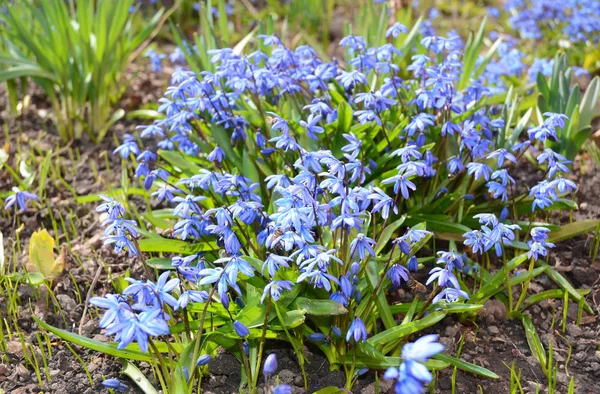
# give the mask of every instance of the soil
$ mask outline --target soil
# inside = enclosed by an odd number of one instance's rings
[[[77,228],[76,234],[61,234],[60,240],[65,243],[65,272],[54,281],[52,290],[64,313],[53,308],[47,292],[35,295],[29,286],[19,285],[17,292],[21,302],[17,312],[19,330],[24,334],[24,341],[31,344],[38,362],[43,362],[36,336],[39,331],[32,317],[34,315],[58,327],[74,331],[99,340],[107,340],[97,328],[98,319],[82,319],[85,297],[99,267],[103,267],[93,294],[103,294],[112,290],[107,268],[114,279],[130,269],[134,275],[142,271],[139,264],[102,247],[100,239],[101,229],[93,203],[78,204],[59,182],[48,180],[45,186],[49,205],[39,210],[30,209],[19,216],[23,227],[19,234],[21,245],[27,245],[32,232],[41,227],[52,229],[50,212],[55,218],[68,211]],[[584,315],[579,326],[575,324],[578,306],[569,302],[565,332],[561,331],[563,303],[559,300],[538,303],[526,311],[531,317],[546,349],[552,343],[555,360],[558,364],[557,392],[566,392],[571,377],[575,379],[576,393],[598,393],[600,374],[600,324],[598,320],[600,293],[600,262],[589,259],[592,236],[581,236],[558,244],[551,254],[550,261],[575,287],[591,290],[586,299],[595,311],[594,315]],[[456,375],[456,393],[506,393],[510,386],[510,367],[514,364],[520,372],[524,393],[546,392],[546,379],[529,349],[521,322],[506,319],[506,309],[500,301],[492,300],[485,304],[475,322],[459,321],[450,316],[427,331],[439,334],[448,354],[456,355],[462,337],[464,342],[460,358],[485,367],[500,375],[500,379],[492,380],[460,371]],[[52,354],[48,364],[49,381],[43,375],[41,388],[33,369],[25,367],[32,354],[24,354],[19,338],[15,336],[7,340],[8,347],[0,364],[0,393],[94,393],[103,391],[99,383],[106,378],[119,377],[120,365],[118,360],[72,345],[73,354],[64,342],[50,334]],[[64,179],[80,195],[97,193],[119,184],[121,173],[121,160],[111,154],[115,146],[114,140],[133,130],[136,121],[122,121],[115,125],[103,143],[98,145],[84,140],[70,146],[81,155],[79,159],[70,157],[67,150],[57,151]],[[52,150],[60,143],[51,123],[39,116],[50,107],[39,90],[28,87],[32,102],[16,120],[7,116],[5,95],[0,95],[0,118],[7,120],[11,161],[16,151],[32,152]],[[576,166],[575,177],[581,186],[576,198],[580,208],[574,215],[574,221],[600,217],[600,205],[596,202],[600,191],[600,173],[591,161],[584,160],[585,166]],[[223,351],[208,364],[210,373],[202,382],[203,393],[237,393],[240,379],[239,362],[231,355]],[[137,76],[120,104],[128,109],[155,102],[163,92],[164,84],[144,67],[135,67],[131,72]],[[304,351],[307,359],[308,393],[330,386],[343,387],[345,379],[341,371],[329,371],[327,360],[315,349],[308,347]],[[295,353],[284,343],[270,343],[266,353],[276,352],[278,356],[280,382],[292,385],[295,394],[305,392]],[[376,393],[375,372],[370,370],[360,378],[353,392],[364,394]],[[452,393],[452,368],[438,372],[435,384],[435,393]],[[15,235],[15,223],[5,215],[0,217],[0,227],[5,237],[5,249],[12,252],[12,242],[7,237]],[[556,287],[546,276],[540,276],[530,285],[530,294]],[[13,178],[3,171],[0,175],[0,192],[10,190]],[[531,184],[540,174],[524,170],[519,180]],[[19,266],[27,261],[26,247],[16,254]],[[123,376],[122,380],[130,387],[127,393],[140,393],[133,383]],[[388,392],[391,385],[379,378],[381,392]],[[0,313],[8,321],[6,303],[3,298]],[[142,363],[141,369],[151,378],[151,371]],[[78,356],[87,367],[92,386]]]

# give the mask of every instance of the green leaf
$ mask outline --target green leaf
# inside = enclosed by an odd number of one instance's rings
[[[546,370],[547,361],[546,352],[538,334],[529,316],[523,314],[521,317],[525,332],[527,341],[530,349],[533,355],[541,366],[542,370]]]
[[[472,230],[468,227],[458,223],[452,223],[449,217],[439,218],[446,215],[437,215],[415,214],[411,214],[407,216],[406,223],[407,225],[412,226],[418,223],[425,222],[427,230],[439,233],[448,233],[463,234]]]
[[[449,314],[454,313],[469,313],[476,312],[484,306],[480,304],[450,303],[448,304],[438,304],[432,305],[427,309],[436,309],[440,308]],[[390,309],[393,314],[403,313],[407,313],[410,309],[412,304],[404,303],[390,306]],[[418,302],[417,305],[417,309],[424,307],[424,302]]]
[[[111,342],[102,342],[92,339],[73,333],[54,327],[39,319],[34,314],[32,317],[40,327],[71,343],[96,351],[116,357],[123,358],[129,360],[152,362],[153,358],[150,354],[135,350],[121,349],[117,349],[118,344]]]
[[[335,386],[330,386],[314,392],[314,394],[337,394],[344,393],[344,391],[339,388]]]
[[[52,80],[54,76],[50,73],[47,72],[36,66],[30,65],[20,65],[18,66],[10,67],[6,69],[0,71],[0,82],[2,82],[23,77],[29,77],[34,78],[34,77],[47,79]]]
[[[161,238],[163,237],[157,237],[155,238],[138,240],[140,251],[145,252],[167,252],[190,255],[196,253],[204,251],[212,251],[217,249],[215,242],[190,243],[180,240]]]
[[[585,300],[580,292],[575,289],[564,276],[560,274],[557,270],[542,262],[538,262],[539,265],[546,268],[546,275],[562,289],[568,292],[570,296],[574,299],[579,302],[583,302],[584,309],[589,313],[594,314],[593,310]]]
[[[158,154],[162,158],[166,160],[171,165],[178,168],[187,175],[193,175],[198,174],[201,167],[197,165],[189,160],[181,153],[177,151],[159,150]]]
[[[307,314],[311,315],[322,316],[330,316],[346,314],[348,312],[346,308],[342,305],[335,301],[330,300],[310,299],[302,297],[298,297],[294,302],[295,306],[299,308],[304,310]]]
[[[383,320],[384,326],[388,329],[396,326],[396,322],[391,312],[386,296],[386,292],[380,288],[378,292],[375,296],[375,301],[379,314]],[[369,282],[371,292],[374,291],[380,278],[377,262],[372,260],[368,262],[366,267],[367,279]],[[366,315],[364,320],[366,321]]]
[[[475,294],[471,297],[471,301],[478,303],[488,298],[494,294],[498,292],[503,282],[506,278],[503,269],[495,273],[489,280],[486,280],[484,286]],[[516,256],[508,262],[506,263],[509,271],[513,270],[528,259],[528,253],[523,253],[523,254]]]
[[[369,358],[381,361],[385,361],[386,359],[385,355],[379,351],[369,343],[367,342],[358,342],[356,346],[357,348],[358,353],[364,355]]]
[[[442,353],[433,356],[433,358],[442,361],[446,362],[464,371],[489,378],[496,379],[500,377],[493,372],[487,369],[471,363],[464,361],[452,356]]]
[[[146,260],[148,266],[161,270],[172,270],[173,268],[172,264],[172,260],[169,258],[151,258]]]
[[[548,237],[550,242],[558,242],[563,240],[568,239],[584,234],[589,233],[594,231],[600,223],[600,220],[585,220],[581,221],[578,221],[561,226],[560,230],[556,232],[551,232]]]
[[[475,37],[471,36],[465,49],[465,53],[463,59],[463,71],[458,85],[458,89],[461,90],[467,86],[471,78],[481,51],[481,47],[483,43],[487,18],[487,16],[485,16]]]
[[[392,367],[396,368],[404,361],[399,357],[392,357],[386,356],[384,360],[377,359],[359,354],[357,354],[355,361],[352,354],[347,353],[344,357],[343,362],[347,365],[353,365],[354,361],[357,366],[380,370],[384,370]],[[431,359],[424,363],[423,364],[431,371],[441,370],[446,368],[451,364],[440,360]]]
[[[406,215],[403,215],[402,217],[388,225],[383,230],[379,236],[377,243],[374,249],[376,256],[381,252],[391,238],[394,233],[404,222],[406,218]]]
[[[121,373],[131,378],[132,381],[146,394],[159,394],[146,377],[134,364],[130,362],[125,359],[121,359],[122,367]]]
[[[590,126],[596,108],[600,93],[600,79],[597,75],[591,82],[588,86],[584,95],[582,99],[581,104],[579,109],[580,115],[577,129],[582,129],[586,127]]]
[[[338,106],[338,127],[337,131],[340,137],[342,133],[348,133],[352,124],[352,120],[353,116],[352,109],[349,104],[345,101],[341,101]]]
[[[368,341],[372,346],[381,347],[393,341],[407,337],[407,336],[431,326],[442,320],[446,316],[446,312],[433,312],[421,319],[405,324],[388,329],[368,339]]]

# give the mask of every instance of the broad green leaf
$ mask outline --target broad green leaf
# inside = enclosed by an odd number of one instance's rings
[[[341,137],[341,134],[349,132],[352,125],[352,117],[353,119],[352,109],[346,101],[342,101],[338,106],[338,127],[337,131],[339,136]]]
[[[500,377],[493,372],[487,369],[471,363],[464,361],[452,356],[448,355],[444,353],[440,353],[433,356],[433,358],[447,363],[460,369],[464,371],[489,378],[496,379]]]
[[[396,368],[404,361],[399,357],[395,357],[385,356],[385,360],[382,360],[357,354],[355,361],[355,364],[361,367],[383,370],[394,367]],[[450,364],[441,360],[431,359],[424,363],[423,364],[431,371],[441,370],[447,368]],[[354,355],[346,353],[343,362],[347,365],[353,365],[354,359]]]
[[[217,249],[215,242],[209,242],[191,243],[180,240],[157,237],[158,238],[146,239],[142,239],[138,241],[141,252],[167,252],[190,255],[196,253],[204,251],[212,251]]]
[[[580,113],[578,125],[577,129],[582,129],[590,125],[595,112],[600,93],[600,79],[597,75],[591,82],[588,86],[584,95],[582,99],[581,104],[579,109]]]
[[[54,250],[54,238],[50,236],[46,229],[32,233],[29,245],[29,261],[26,265],[26,268],[29,273],[38,272],[42,274],[45,278],[50,280],[58,276],[64,268],[64,256],[62,255],[55,259]]]
[[[335,386],[330,386],[314,392],[314,394],[337,394],[344,393],[344,391],[339,388]]]
[[[146,262],[150,267],[155,268],[161,270],[173,270],[172,261],[170,258],[151,258],[146,260]]]
[[[480,304],[450,303],[448,304],[436,304],[432,305],[427,309],[436,309],[440,308],[449,314],[454,313],[467,313],[476,312],[484,306]],[[403,304],[398,304],[390,306],[390,309],[393,314],[404,313],[408,313],[412,304],[405,303]],[[424,302],[419,302],[417,305],[417,311],[424,306]]]
[[[311,315],[322,316],[329,316],[340,315],[344,314],[348,312],[346,308],[342,305],[335,301],[329,300],[314,299],[310,299],[302,297],[298,297],[294,302],[293,305],[295,305],[299,308],[304,310],[307,314]]]
[[[356,346],[357,348],[357,352],[366,356],[366,357],[381,361],[385,361],[386,359],[385,355],[383,354],[374,347],[370,343],[365,341],[366,342],[358,342]]]
[[[62,339],[74,344],[80,346],[109,355],[122,358],[129,360],[152,362],[154,358],[150,354],[135,350],[130,350],[126,347],[125,349],[117,349],[118,344],[110,342],[102,342],[92,339],[70,332],[54,327],[39,319],[34,314],[32,317],[40,327],[54,334]]]

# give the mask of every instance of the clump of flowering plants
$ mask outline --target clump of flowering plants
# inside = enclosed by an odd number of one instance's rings
[[[90,303],[106,311],[99,325],[116,341],[109,353],[125,358],[156,362],[158,379],[165,392],[191,392],[218,346],[227,349],[239,359],[243,370],[241,385],[251,392],[257,391],[265,342],[274,339],[286,341],[295,349],[300,367],[304,365],[303,344],[309,342],[323,351],[333,369],[344,369],[348,390],[366,369],[387,370],[385,378],[394,381],[397,393],[419,393],[433,379],[429,371],[452,365],[493,378],[493,372],[443,354],[434,335],[406,344],[409,337],[455,312],[473,316],[488,298],[497,295],[517,314],[527,305],[527,287],[534,276],[546,273],[585,308],[582,296],[544,262],[558,226],[547,222],[551,211],[577,207],[568,197],[578,188],[567,176],[569,161],[544,145],[565,122],[565,114],[543,113],[543,124],[527,130],[529,115],[522,118],[511,90],[504,106],[490,105],[485,76],[486,61],[477,61],[479,43],[470,41],[466,48],[458,35],[418,37],[418,25],[410,31],[397,23],[386,31],[388,43],[372,48],[361,36],[346,36],[340,43],[346,53],[345,62],[324,62],[309,45],[290,49],[274,36],[260,36],[259,50],[243,55],[228,48],[210,51],[216,72],[195,73],[179,69],[158,108],[166,116],[150,125],[139,126],[140,139],[129,135],[115,152],[135,164],[135,175],[162,207],[144,214],[149,230],[126,218],[122,204],[109,198],[97,209],[107,214],[105,242],[145,262],[146,279],[127,278],[129,285],[122,293],[93,298]],[[545,178],[526,192],[511,175],[527,153],[545,173]],[[413,302],[393,305],[386,295],[401,286],[415,293]],[[529,271],[516,277],[515,270],[529,259]],[[424,285],[415,280],[421,270],[430,272]],[[562,237],[576,230],[564,228],[557,233]],[[405,67],[403,51],[410,54],[410,63]]]

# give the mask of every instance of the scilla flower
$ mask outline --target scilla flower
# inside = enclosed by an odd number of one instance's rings
[[[422,363],[427,362],[430,357],[444,350],[443,345],[437,343],[438,335],[428,335],[419,339],[413,343],[407,343],[402,350],[402,357],[403,363],[397,368],[389,368],[384,375],[384,379],[389,380],[395,380],[394,390],[396,394],[418,394],[425,393],[424,384],[431,382],[433,378],[431,374],[428,370]]]
[[[267,358],[265,361],[263,368],[263,372],[266,377],[271,376],[276,372],[278,366],[277,361],[276,355],[275,353],[271,353]]]
[[[7,197],[5,201],[5,209],[8,210],[11,206],[15,205],[17,207],[21,210],[25,211],[27,208],[27,200],[39,200],[38,196],[28,192],[22,191],[16,187],[12,187],[13,194]]]
[[[356,317],[351,323],[346,336],[346,341],[350,343],[353,338],[355,342],[366,341],[367,335],[366,327],[363,322],[360,318]]]
[[[242,338],[244,338],[250,335],[250,333],[247,327],[242,323],[236,320],[234,323],[234,329],[237,335],[241,337]]]
[[[127,386],[117,379],[111,378],[112,379],[107,379],[102,382],[102,386],[112,389],[121,391],[125,391],[129,388]]]

